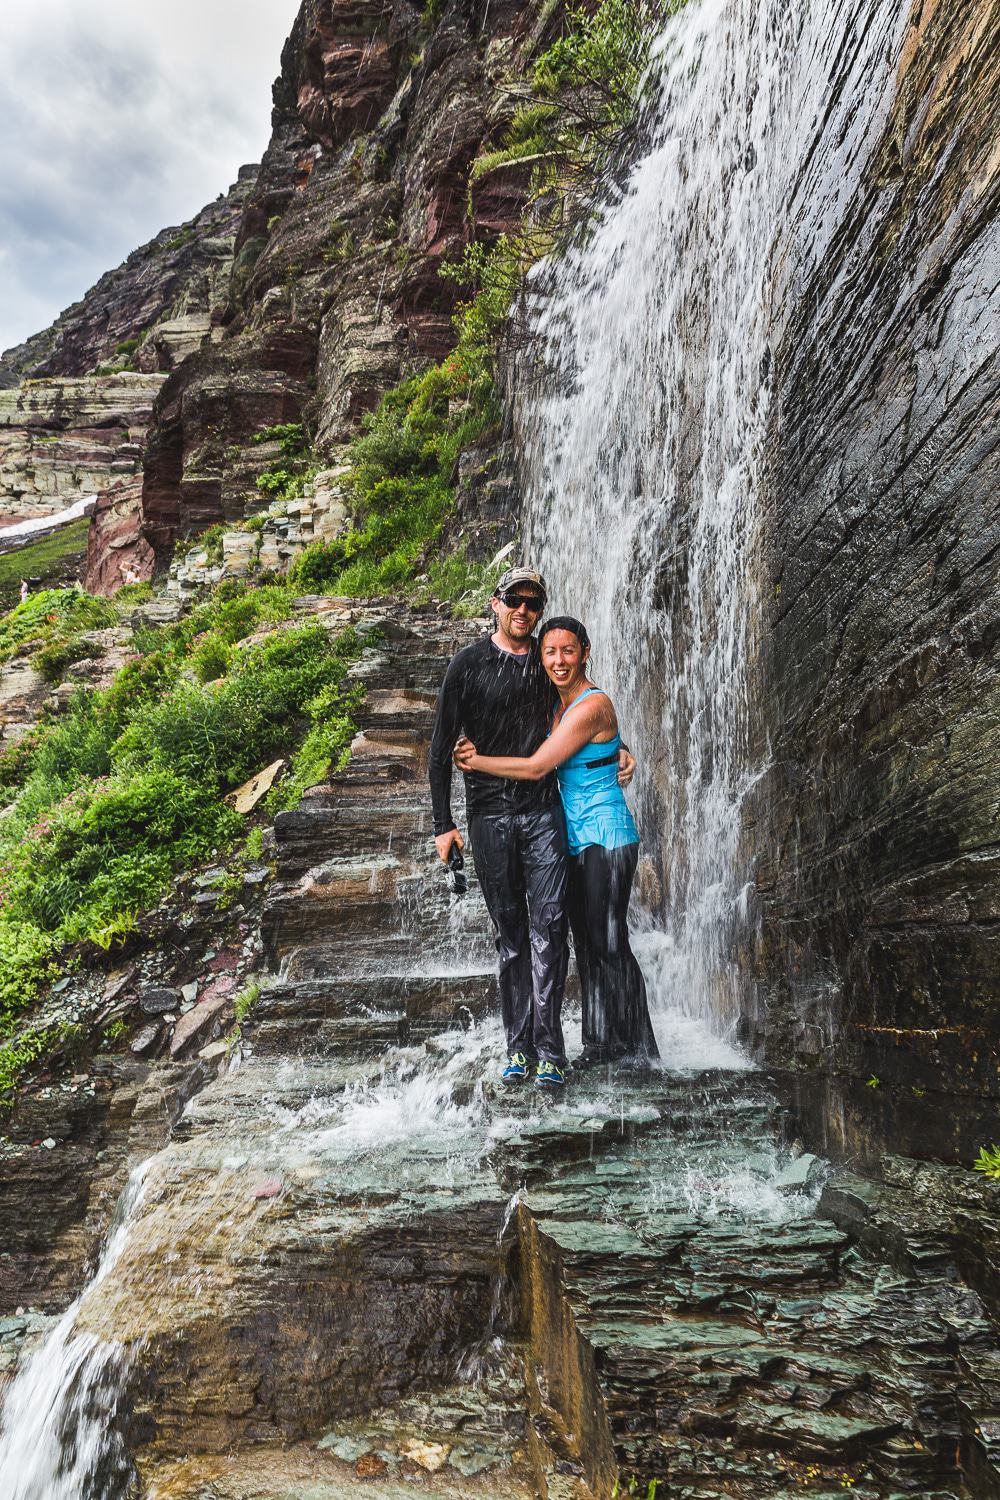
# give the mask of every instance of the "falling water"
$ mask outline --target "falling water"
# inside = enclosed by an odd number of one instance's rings
[[[5,1400],[0,1437],[0,1469],[5,1500],[102,1500],[103,1495],[119,1497],[127,1491],[131,1467],[117,1422],[123,1352],[118,1343],[101,1341],[94,1334],[75,1331],[80,1299],[76,1299],[19,1374]],[[111,1273],[126,1244],[130,1227],[143,1198],[146,1173],[139,1167],[124,1191],[91,1287],[95,1287]]]
[[[771,401],[772,358],[786,312],[830,239],[849,186],[891,105],[891,68],[906,8],[891,0],[693,0],[666,24],[654,50],[642,154],[573,251],[534,274],[528,301],[535,371],[522,385],[516,418],[524,457],[528,549],[547,573],[555,604],[584,618],[594,641],[595,676],[616,698],[623,730],[638,756],[641,827],[657,876],[643,892],[660,930],[658,1004],[730,1022],[738,1012],[734,937],[747,912],[748,855],[741,847],[741,804],[767,756],[753,697],[761,580],[759,522]],[[815,180],[814,143],[821,130],[845,148],[841,195]],[[840,96],[830,81],[847,73],[855,83]]]

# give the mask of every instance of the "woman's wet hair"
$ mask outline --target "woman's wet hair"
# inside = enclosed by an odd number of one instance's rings
[[[540,629],[538,638],[540,647],[547,633],[554,630],[564,630],[576,636],[584,650],[589,648],[591,644],[588,633],[584,625],[577,619],[567,616],[556,616],[545,621]]]

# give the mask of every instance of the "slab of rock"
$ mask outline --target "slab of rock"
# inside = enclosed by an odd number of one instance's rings
[[[242,785],[229,795],[236,812],[246,815],[253,810],[270,789],[287,763],[283,758],[279,758]]]
[[[813,1154],[806,1152],[790,1162],[786,1166],[774,1180],[773,1185],[780,1193],[787,1194],[805,1191],[818,1184],[826,1165],[824,1160]]]
[[[221,996],[196,1006],[180,1018],[175,1027],[170,1043],[170,1056],[176,1058],[197,1039],[210,1040],[210,1034],[229,1002],[227,996]]]
[[[178,997],[175,989],[163,987],[155,987],[143,991],[140,995],[140,1007],[145,1015],[162,1015],[172,1010],[178,1002]]]

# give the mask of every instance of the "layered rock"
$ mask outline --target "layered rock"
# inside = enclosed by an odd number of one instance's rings
[[[875,1155],[884,1146],[968,1160],[993,1136],[1000,1093],[1000,865],[996,821],[1000,757],[1000,624],[997,429],[1000,395],[996,364],[998,211],[1000,189],[994,123],[1000,92],[1000,61],[987,5],[915,7],[902,36],[892,98],[876,150],[859,174],[837,238],[793,301],[773,354],[772,477],[765,494],[760,736],[770,745],[769,769],[748,801],[748,848],[755,862],[759,928],[753,963],[759,986],[748,1033],[770,1063],[804,1073],[798,1091],[804,1116],[831,1147]],[[820,133],[809,183],[834,199],[844,191],[838,138]]]
[[[0,518],[12,521],[57,514],[87,495],[96,494],[120,477],[135,474],[139,468],[142,441],[163,376],[122,372],[110,375],[38,379],[0,393]]]
[[[436,274],[444,258],[457,259],[472,233],[467,170],[478,151],[499,134],[520,98],[541,11],[551,27],[557,12],[532,0],[512,0],[483,9],[450,4],[435,25],[407,0],[305,0],[285,51],[274,97],[273,134],[237,236],[231,320],[223,342],[188,359],[164,389],[149,442],[143,503],[145,531],[162,566],[176,537],[217,521],[232,521],[259,505],[249,439],[265,425],[307,418],[322,452],[333,455],[389,386],[451,348],[456,288]],[[491,210],[485,238],[518,224],[528,189],[523,185]]]
[[[186,353],[209,338],[212,325],[223,316],[228,299],[234,240],[244,205],[256,178],[257,166],[242,167],[236,184],[184,225],[166,228],[114,270],[107,273],[80,301],[69,308],[46,330],[0,356],[0,387],[15,385],[21,380],[58,376],[80,376],[94,372],[101,363],[121,361],[124,344],[137,369],[149,372],[171,370]]]
[[[123,584],[149,581],[153,575],[155,560],[153,552],[141,531],[142,478],[139,474],[111,483],[99,493],[88,534],[88,546],[84,584],[89,592],[105,596],[114,594]]]
[[[681,1075],[577,1074],[565,1097],[545,1105],[530,1086],[510,1094],[491,1082],[500,1048],[485,914],[478,893],[449,896],[430,841],[424,776],[434,689],[448,656],[475,628],[395,613],[359,621],[379,634],[353,670],[369,687],[350,767],[276,822],[277,876],[264,904],[268,975],[232,1058],[173,1121],[169,1139],[136,1176],[117,1250],[81,1302],[76,1328],[103,1341],[79,1377],[118,1386],[117,1413],[148,1495],[165,1500],[274,1500],[300,1491],[341,1500],[380,1480],[394,1492],[606,1500],[632,1482],[722,1500],[767,1500],[795,1492],[960,1500],[965,1474],[984,1498],[998,1493],[997,1453],[990,1440],[1000,1395],[996,1334],[976,1294],[950,1269],[956,1215],[899,1212],[902,1194],[944,1205],[957,1173],[918,1188],[908,1164],[887,1164],[880,1183],[846,1177],[829,1183],[818,1215],[810,1172],[783,1167],[777,1103],[763,1079],[739,1067]],[[976,1209],[985,1225],[997,1211],[985,1192]],[[158,1144],[135,1136],[137,1156]]]

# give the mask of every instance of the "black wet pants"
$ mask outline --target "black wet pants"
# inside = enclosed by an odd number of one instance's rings
[[[495,930],[499,962],[499,993],[509,1055],[520,1051],[530,1059],[545,1059],[563,1066],[565,1058],[560,1016],[568,961],[568,931],[566,907],[567,863],[564,822],[561,807],[546,812],[473,816],[469,825],[475,868]]]
[[[568,908],[582,990],[582,1037],[585,1057],[605,1062],[624,1057],[645,1060],[659,1056],[649,1016],[644,979],[628,940],[627,915],[632,884],[638,861],[638,844],[612,849],[591,845],[569,860]]]

